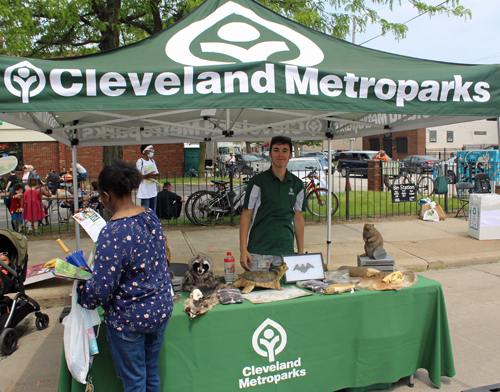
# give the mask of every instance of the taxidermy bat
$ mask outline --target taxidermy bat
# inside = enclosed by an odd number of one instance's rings
[[[307,265],[301,264],[302,265],[296,264],[293,270],[298,270],[302,272],[303,273],[307,272],[310,268],[314,268],[315,267],[311,264],[309,263],[305,264]]]

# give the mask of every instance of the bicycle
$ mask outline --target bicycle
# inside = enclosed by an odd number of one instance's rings
[[[227,189],[227,182],[214,182],[214,184],[219,185],[219,192],[207,191],[200,192],[192,201],[191,216],[196,223],[206,226],[219,223],[225,216],[230,215],[231,211],[230,202],[232,197],[234,215],[240,215],[241,213],[247,185],[248,178],[244,183],[235,187],[232,193]]]
[[[193,223],[195,224],[199,223],[191,216],[191,211],[192,209],[191,204],[196,198],[202,194],[209,192],[210,191],[203,189],[205,190],[200,190],[196,191],[190,195],[189,196],[185,204],[185,214],[188,219]],[[211,181],[216,189],[216,193],[221,194],[222,194],[225,187],[225,186],[230,183],[226,181],[219,181],[211,180]]]
[[[404,167],[400,166],[398,174],[388,175],[384,175],[384,184],[388,189],[392,189],[392,185],[415,185],[416,192],[423,196],[431,196],[434,192],[434,179],[428,175],[424,175],[421,170],[413,170],[409,167]]]
[[[191,164],[189,170],[185,173],[185,177],[198,177],[198,171],[197,171],[193,168],[191,166]]]
[[[308,179],[309,181],[306,185],[306,205],[307,209],[313,216],[326,217],[327,213],[328,189],[316,186],[316,180],[319,178],[317,174],[317,169],[310,167],[305,168],[312,171],[302,179]],[[336,212],[338,208],[338,199],[332,190],[331,195],[331,215],[333,216]]]

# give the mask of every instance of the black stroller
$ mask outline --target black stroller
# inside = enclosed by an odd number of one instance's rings
[[[36,301],[25,294],[24,283],[26,276],[28,264],[28,247],[27,240],[22,234],[4,229],[0,229],[0,253],[8,257],[11,264],[7,265],[0,258],[0,351],[5,355],[10,355],[17,349],[18,335],[14,328],[31,312],[35,312],[36,317],[35,326],[40,330],[47,328],[49,324],[49,319],[48,315],[41,313],[39,304]],[[4,294],[17,293],[13,300]]]

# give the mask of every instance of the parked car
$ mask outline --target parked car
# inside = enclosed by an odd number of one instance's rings
[[[306,182],[303,178],[311,172],[311,168],[316,169],[319,176],[320,186],[326,188],[327,184],[327,180],[325,172],[320,162],[317,158],[313,157],[302,157],[300,158],[291,158],[287,166],[287,168],[290,172]]]
[[[254,154],[236,154],[236,173],[238,174],[249,175],[267,170],[271,165],[270,159],[265,159]]]
[[[354,175],[358,175],[367,176],[368,172],[368,160],[373,158],[379,151],[344,151],[339,154],[337,169],[344,178],[347,174],[347,167],[350,171],[350,174]]]
[[[498,144],[496,145],[491,145],[485,148],[487,150],[499,150],[499,146]]]
[[[428,156],[420,155],[410,155],[400,160],[400,163],[402,170],[412,173],[416,173],[433,172],[435,166],[440,164],[443,162],[436,158]]]

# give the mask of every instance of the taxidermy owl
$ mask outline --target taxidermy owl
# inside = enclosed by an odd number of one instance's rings
[[[218,288],[226,283],[224,277],[215,276],[212,271],[213,262],[209,256],[200,253],[189,261],[188,267],[188,271],[185,273],[183,283],[183,291],[191,292],[196,288],[200,289],[204,293],[209,290]]]

